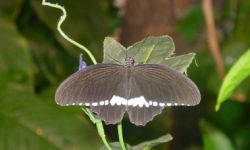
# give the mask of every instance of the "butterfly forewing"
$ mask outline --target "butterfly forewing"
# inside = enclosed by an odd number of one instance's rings
[[[123,66],[117,65],[107,65],[100,64],[96,65],[93,65],[86,68],[75,73],[66,79],[59,87],[56,93],[56,98],[55,96],[56,102],[60,105],[84,105],[88,106],[95,105],[96,102],[100,103],[101,101],[111,99],[111,98],[116,90],[121,81],[121,77],[124,73]]]
[[[158,103],[163,103],[167,104],[171,106],[179,105],[190,106],[199,104],[200,100],[200,93],[197,87],[189,78],[177,71],[169,67],[161,65],[153,64],[147,64],[143,65],[139,65],[135,66],[132,77],[134,78],[134,81],[137,86],[136,86],[141,92],[147,100],[154,101]],[[131,95],[131,97],[136,96],[136,92],[135,95]]]

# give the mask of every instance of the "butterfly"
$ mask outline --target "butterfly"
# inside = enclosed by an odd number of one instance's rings
[[[157,64],[141,64],[135,65],[133,57],[126,56],[123,64],[97,64],[88,66],[80,60],[81,69],[70,76],[66,80],[61,83],[56,92],[55,99],[57,104],[64,106],[85,106],[89,107],[91,111],[95,113],[97,117],[104,121],[107,124],[115,124],[121,121],[125,113],[127,111],[130,122],[136,125],[145,125],[157,115],[161,113],[164,107],[173,106],[193,106],[199,104],[201,97],[199,90],[192,80],[191,80],[186,76],[176,70],[165,65]]]

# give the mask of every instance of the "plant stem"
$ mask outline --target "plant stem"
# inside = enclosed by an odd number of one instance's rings
[[[57,24],[57,29],[61,35],[61,36],[74,45],[83,50],[84,50],[91,59],[94,64],[97,64],[97,62],[95,58],[90,51],[91,50],[89,50],[84,46],[73,40],[66,35],[61,28],[62,23],[63,23],[67,16],[67,13],[64,7],[58,4],[54,4],[49,2],[46,2],[46,0],[44,0],[42,1],[42,5],[43,5],[55,8],[60,9],[63,13],[59,20]]]
[[[64,7],[58,4],[54,4],[49,2],[46,2],[46,0],[42,0],[42,5],[43,5],[59,9],[63,12],[62,16],[61,16],[57,25],[57,29],[61,36],[74,45],[78,47],[87,53],[88,55],[91,59],[94,64],[97,64],[97,62],[95,58],[92,54],[90,50],[89,50],[84,46],[73,40],[66,35],[61,28],[62,23],[63,23],[67,16],[67,13]],[[89,116],[91,121],[95,124],[96,124],[97,129],[100,136],[103,142],[108,150],[112,150],[112,149],[106,139],[105,133],[102,122],[101,120],[95,118],[95,117],[88,108],[82,108],[83,111]]]
[[[216,67],[221,78],[222,79],[224,78],[225,72],[224,68],[223,59],[220,50],[218,42],[217,32],[214,19],[213,11],[213,7],[212,0],[203,0],[202,2],[202,6],[204,14],[207,30],[207,37],[208,45],[210,49],[212,55],[215,61],[216,65]]]
[[[82,107],[82,109],[85,113],[85,114],[89,116],[90,120],[96,125],[98,133],[107,149],[109,150],[113,150],[112,149],[106,139],[106,137],[103,125],[101,120],[95,118],[91,111],[87,108]]]
[[[121,147],[122,150],[126,150],[126,148],[123,138],[122,125],[122,124],[120,121],[117,125],[118,130],[118,134],[119,140]]]
[[[96,128],[97,126],[98,133],[102,140],[108,150],[112,150],[112,149],[106,139],[106,137],[102,122],[101,120],[97,122],[96,123]]]
[[[144,150],[150,150],[150,148],[149,147],[145,147],[145,148],[142,149]]]

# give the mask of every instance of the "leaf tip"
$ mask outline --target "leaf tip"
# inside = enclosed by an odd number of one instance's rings
[[[220,104],[216,104],[215,109],[216,112],[218,112],[220,108]]]

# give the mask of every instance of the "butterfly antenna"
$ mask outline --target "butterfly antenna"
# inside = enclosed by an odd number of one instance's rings
[[[81,53],[79,57],[79,70],[81,70],[87,67],[86,63],[83,59],[83,54]]]

